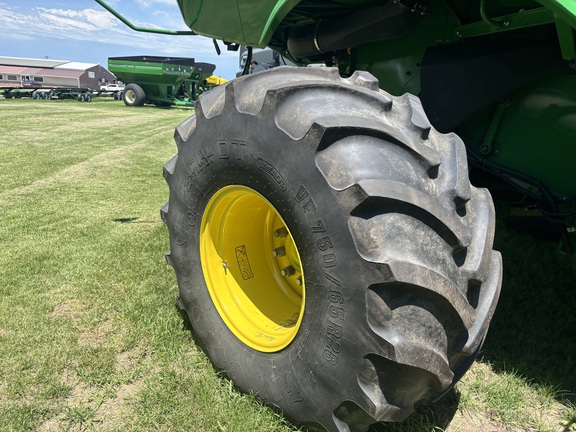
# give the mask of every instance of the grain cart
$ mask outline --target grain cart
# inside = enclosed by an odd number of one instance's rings
[[[198,97],[203,81],[210,77],[215,69],[215,65],[207,63],[198,63],[192,58],[149,56],[129,56],[125,57],[112,57],[108,59],[108,69],[126,84],[122,94],[122,99],[127,106],[141,106],[148,102],[161,106],[178,105],[191,106]]]
[[[445,394],[469,368],[482,344],[500,292],[501,256],[492,250],[495,212],[488,190],[470,186],[469,172],[504,203],[502,214],[537,214],[557,230],[567,250],[574,230],[576,186],[576,69],[576,3],[572,0],[235,0],[178,0],[183,19],[195,33],[221,40],[232,50],[242,44],[257,48],[271,47],[283,57],[308,68],[280,67],[240,77],[201,96],[196,106],[196,115],[175,128],[178,154],[163,167],[171,197],[160,213],[169,230],[171,248],[166,260],[174,268],[180,291],[178,305],[187,312],[196,337],[216,367],[224,371],[242,391],[252,392],[308,430],[364,431],[376,421],[402,421],[421,400],[435,400]]]

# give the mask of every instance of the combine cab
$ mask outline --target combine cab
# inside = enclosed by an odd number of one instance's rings
[[[122,81],[127,84],[123,92],[123,101],[128,106],[141,106],[148,102],[160,106],[178,105],[193,106],[195,101],[205,88],[205,80],[211,77],[215,69],[215,65],[207,63],[198,63],[192,58],[176,58],[152,56],[131,56],[127,57],[112,57],[108,59],[108,69]]]

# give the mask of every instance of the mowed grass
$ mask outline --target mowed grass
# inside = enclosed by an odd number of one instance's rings
[[[162,166],[176,151],[172,136],[175,126],[193,113],[191,109],[126,108],[121,102],[106,100],[92,102],[12,100],[0,100],[0,431],[81,431],[169,430],[174,431],[292,431],[297,430],[254,398],[237,392],[231,383],[219,377],[202,351],[196,347],[184,320],[174,305],[178,292],[173,271],[165,264],[164,253],[169,248],[167,231],[159,218],[159,210],[169,195],[162,174]],[[575,423],[576,361],[576,259],[558,254],[555,246],[499,228],[496,247],[505,254],[505,279],[500,304],[479,361],[448,396],[437,404],[424,404],[404,424],[375,426],[372,431],[569,431]]]
[[[162,164],[176,153],[172,136],[175,126],[194,112],[188,109],[126,108],[121,102],[107,101],[96,102],[0,100],[0,243],[0,430],[179,430],[202,431],[288,430],[279,417],[249,397],[241,396],[216,374],[203,354],[195,347],[179,313],[174,306],[177,293],[174,274],[163,258],[168,246],[167,231],[159,218],[159,209],[167,201],[168,191],[162,176]]]

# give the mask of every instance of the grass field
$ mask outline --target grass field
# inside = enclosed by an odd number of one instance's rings
[[[167,200],[168,190],[162,177],[162,166],[176,151],[172,138],[174,127],[193,113],[190,109],[126,108],[121,102],[106,100],[92,102],[12,100],[0,101],[0,431],[91,431],[163,430],[168,431],[294,431],[294,427],[250,396],[241,395],[214,371],[204,354],[195,345],[183,319],[174,305],[178,293],[174,275],[163,259],[168,246],[167,231],[159,218],[159,209]],[[556,246],[515,234],[500,226],[496,246],[504,254],[505,278],[500,304],[479,361],[449,395],[436,405],[423,405],[404,425],[377,425],[373,431],[576,431],[576,367],[576,259],[556,253]]]

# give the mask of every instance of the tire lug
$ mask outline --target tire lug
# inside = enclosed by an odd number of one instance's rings
[[[287,266],[281,270],[281,274],[283,277],[287,277],[292,276],[295,272],[295,270],[293,266]]]
[[[273,250],[272,255],[276,258],[281,257],[286,255],[286,252],[284,247],[278,247]]]
[[[280,228],[274,231],[274,237],[278,238],[282,238],[287,237],[288,233],[287,229],[285,228]]]

